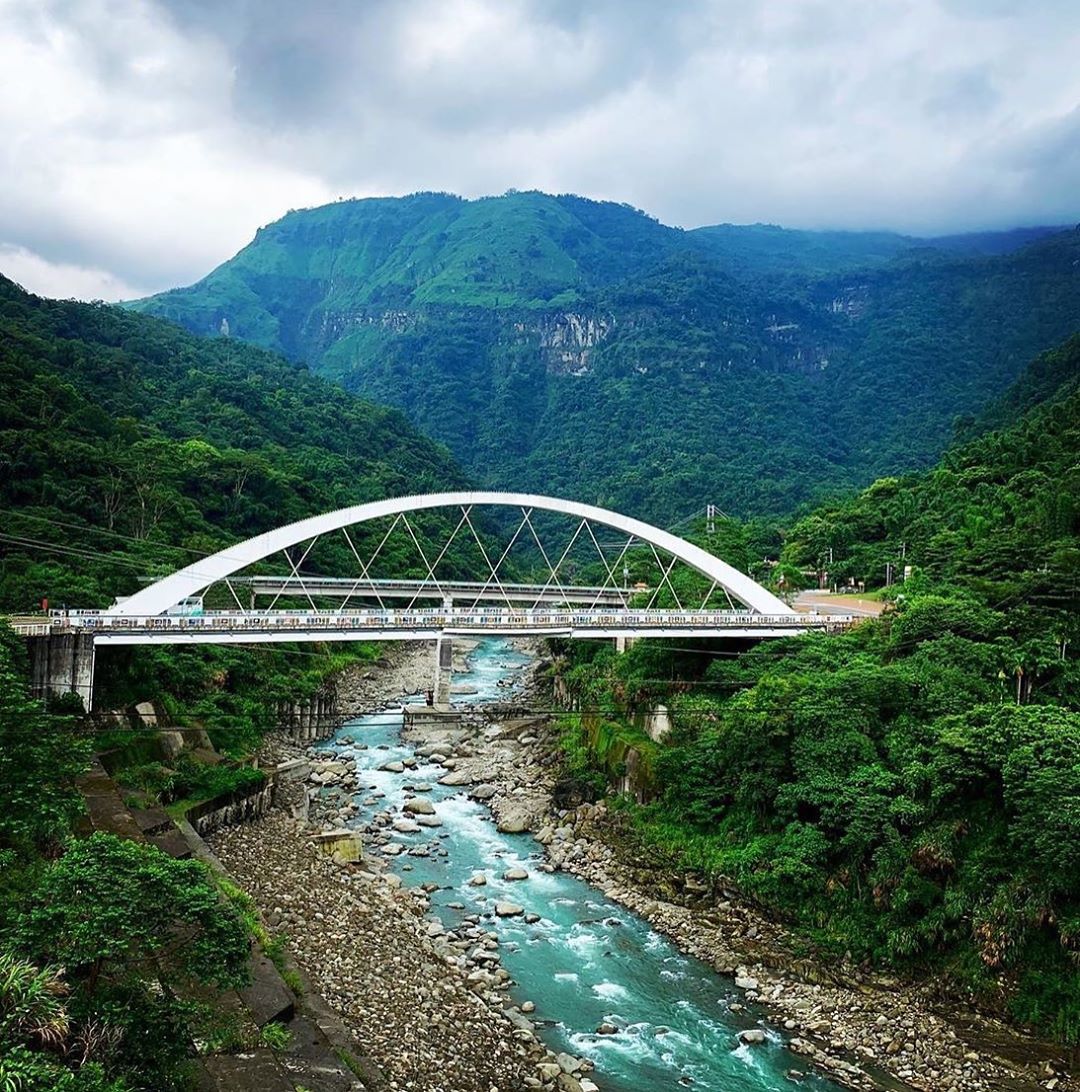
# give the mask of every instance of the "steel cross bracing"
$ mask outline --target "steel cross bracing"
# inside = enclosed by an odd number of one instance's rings
[[[534,544],[543,562],[537,582],[544,581],[532,604],[535,609],[559,596],[567,603],[581,596],[570,594],[570,562],[591,545],[599,561],[596,573],[603,576],[593,606],[607,605],[609,593],[618,588],[619,567],[627,557],[640,573],[642,558],[651,555],[656,567],[646,589],[654,607],[665,606],[660,597],[682,608],[693,587],[710,588],[701,605],[706,609],[719,588],[729,606],[744,605],[756,613],[781,615],[792,609],[753,580],[705,550],[669,532],[609,510],[536,494],[462,492],[405,497],[368,503],[305,519],[237,544],[183,568],[109,608],[109,615],[151,616],[170,613],[224,582],[232,599],[240,607],[233,584],[244,569],[280,554],[287,566],[287,576],[271,591],[273,611],[280,595],[299,593],[310,607],[318,607],[328,586],[313,587],[312,580],[329,575],[317,559],[321,537],[342,531],[357,566],[354,595],[334,596],[342,616],[353,608],[355,599],[374,597],[385,607],[373,565],[392,535],[403,533],[419,561],[412,570],[423,575],[409,600],[412,607],[433,588],[451,603],[455,598],[441,564],[460,537],[481,560],[480,589],[463,588],[473,606],[492,598],[509,608],[522,601],[525,586],[504,568],[513,550],[524,544]],[[519,509],[521,517],[505,548],[490,548],[488,539],[478,534],[473,511],[479,504]],[[441,507],[461,512],[448,538],[438,547],[416,528],[411,516]],[[571,537],[562,550],[544,542],[534,518],[537,511],[571,517],[577,522]],[[355,525],[385,518],[394,520],[369,558],[362,555],[357,537],[349,533]],[[593,524],[619,532],[619,556],[613,567],[602,545],[608,533],[598,539]],[[673,575],[679,563],[699,574],[691,581]],[[390,556],[400,561],[400,548]]]
[[[250,588],[253,612],[258,595],[273,597],[265,610],[272,615],[282,596],[305,598],[311,611],[320,611],[315,598],[339,600],[338,614],[346,613],[362,600],[374,598],[381,609],[386,609],[385,599],[408,599],[407,609],[413,608],[419,600],[436,599],[447,605],[466,600],[474,610],[484,601],[500,601],[510,608],[525,605],[535,608],[547,604],[629,607],[636,592],[618,586],[618,570],[635,542],[649,550],[659,576],[654,585],[638,591],[649,596],[648,608],[652,609],[663,590],[668,590],[678,610],[684,607],[670,578],[678,557],[663,561],[655,546],[630,535],[621,543],[613,566],[588,519],[581,519],[554,563],[533,522],[534,508],[521,507],[521,518],[494,562],[472,519],[472,506],[461,506],[459,518],[432,559],[417,529],[404,513],[398,513],[367,559],[362,556],[347,528],[340,528],[358,568],[358,576],[336,577],[307,572],[303,567],[323,536],[317,535],[308,540],[295,558],[288,547],[281,551],[288,569],[287,574],[236,576],[223,580],[235,604],[247,614],[234,588]],[[371,575],[375,562],[398,527],[402,527],[426,574],[418,579],[376,578]],[[439,568],[463,529],[467,529],[488,573],[483,581],[454,580],[439,576]],[[531,539],[546,567],[541,583],[527,583],[504,579],[504,566],[518,542]],[[573,551],[580,543],[593,549],[605,576],[601,585],[583,586],[563,584],[560,574]],[[714,579],[700,604],[705,609],[718,584]],[[735,608],[727,595],[728,607]]]

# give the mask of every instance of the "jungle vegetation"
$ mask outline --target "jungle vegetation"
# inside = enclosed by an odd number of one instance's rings
[[[642,642],[620,657],[600,646],[567,648],[566,677],[580,711],[563,723],[569,773],[580,791],[601,792],[634,747],[646,778],[645,804],[625,803],[637,848],[651,860],[723,879],[791,922],[799,935],[826,952],[935,981],[1070,1044],[1080,1042],[1080,453],[1080,337],[1037,359],[1019,386],[988,414],[1000,426],[952,450],[928,473],[888,479],[802,515],[787,531],[781,558],[796,573],[828,568],[841,585],[858,579],[887,597],[887,611],[844,634],[762,644],[751,650]],[[640,717],[659,701],[671,708],[674,728],[660,743],[644,735]],[[887,562],[910,578],[882,590]]]
[[[302,701],[352,659],[378,654],[374,646],[114,650],[97,658],[96,706],[121,712],[105,729],[87,721],[77,699],[30,700],[26,643],[0,622],[0,1091],[14,1092],[169,1092],[190,1087],[193,1041],[220,1046],[223,1014],[214,1003],[214,989],[243,983],[246,973],[250,931],[201,865],[104,834],[72,838],[84,806],[76,784],[95,751],[112,750],[119,784],[138,800],[183,803],[214,796],[263,778],[243,762],[275,720],[277,701]],[[15,614],[50,606],[97,607],[201,556],[286,521],[388,494],[460,485],[465,479],[444,450],[418,435],[401,414],[366,403],[265,351],[232,342],[206,342],[164,322],[109,307],[38,299],[0,277],[0,612]],[[204,728],[224,762],[208,765],[185,754],[167,764],[141,755],[154,727],[122,714],[133,702],[152,700],[170,724]],[[343,544],[323,555],[326,564],[342,563]]]

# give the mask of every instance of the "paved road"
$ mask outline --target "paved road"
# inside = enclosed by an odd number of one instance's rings
[[[808,590],[799,593],[794,604],[796,610],[805,611],[815,610],[823,614],[853,614],[870,617],[879,615],[887,605],[883,602],[854,595],[833,594],[826,592]]]

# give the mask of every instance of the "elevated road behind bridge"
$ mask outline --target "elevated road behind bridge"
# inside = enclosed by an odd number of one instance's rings
[[[232,577],[233,587],[249,589],[253,604],[257,598],[301,597],[311,599],[399,599],[466,603],[497,602],[525,605],[554,604],[578,604],[591,607],[626,607],[634,596],[651,594],[652,589],[567,585],[551,582],[547,584],[467,581],[390,579],[364,579],[315,576],[255,576]]]

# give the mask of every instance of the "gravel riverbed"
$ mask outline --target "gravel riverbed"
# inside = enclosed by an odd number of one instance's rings
[[[795,1052],[848,1088],[957,1092],[1080,1092],[1080,1086],[1051,1055],[1005,1027],[975,1016],[952,1019],[929,990],[865,975],[853,967],[823,967],[796,955],[785,930],[731,892],[641,866],[626,849],[618,817],[601,804],[557,811],[552,805],[559,764],[553,730],[544,718],[525,716],[520,693],[511,705],[466,716],[458,728],[406,730],[405,741],[446,766],[445,779],[490,806],[501,831],[532,831],[547,852],[545,869],[570,871],[642,916],[683,950],[733,978],[748,1003],[764,1010]],[[365,832],[365,856],[359,863],[340,865],[317,851],[311,833],[338,827],[351,818],[355,772],[330,754],[274,741],[272,759],[308,758],[312,765],[310,785],[334,789],[298,818],[279,810],[257,823],[223,830],[210,839],[222,863],[254,897],[273,931],[289,934],[289,946],[317,989],[348,1023],[364,1052],[386,1074],[385,1088],[422,1092],[515,1092],[522,1089],[595,1090],[588,1060],[550,1053],[539,1041],[526,1014],[509,1000],[496,937],[474,916],[450,934],[428,916],[427,891],[406,889],[384,866],[397,848],[388,836],[392,823],[424,819],[424,806],[378,816]],[[429,684],[432,652],[427,646],[398,646],[378,668],[366,668],[342,680],[355,712],[374,711]]]
[[[596,1092],[581,1059],[553,1055],[535,1036],[530,1022],[505,996],[506,975],[498,965],[498,944],[477,918],[466,921],[459,935],[448,935],[426,917],[426,892],[406,889],[372,857],[341,865],[318,851],[312,833],[340,826],[349,809],[344,804],[331,815],[317,812],[297,819],[279,808],[258,822],[224,829],[208,838],[213,850],[229,873],[253,896],[271,932],[287,934],[289,948],[316,989],[344,1019],[362,1051],[386,1076],[380,1087],[407,1092],[517,1092],[524,1089],[562,1089],[571,1092]],[[432,652],[426,645],[393,649],[381,667],[344,680],[352,707],[358,711],[376,711],[401,696],[428,686]],[[353,787],[350,769],[328,769],[330,756],[274,739],[266,757],[276,762],[308,757],[318,786],[340,787],[343,800]]]

